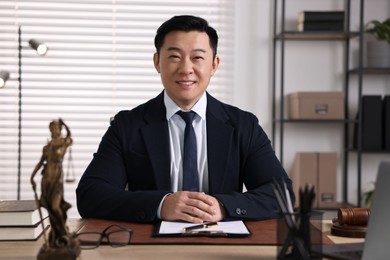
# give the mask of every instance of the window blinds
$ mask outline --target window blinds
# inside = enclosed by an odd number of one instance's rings
[[[73,205],[68,213],[69,217],[78,217],[75,199],[75,189],[79,179],[95,152],[102,136],[109,125],[110,118],[120,110],[131,109],[157,95],[163,88],[152,61],[154,50],[153,42],[155,33],[160,24],[174,15],[187,14],[202,16],[218,31],[220,39],[218,52],[221,57],[221,64],[208,89],[210,93],[225,102],[229,102],[232,89],[232,59],[233,55],[232,32],[234,15],[232,1],[226,0],[165,1],[149,0],[86,0],[82,1],[64,0],[27,0],[15,1],[1,0],[0,5],[0,70],[8,70],[11,74],[11,78],[0,92],[0,199],[17,199],[18,139],[18,27],[21,26],[22,52],[22,115],[20,199],[33,199],[33,193],[29,178],[42,153],[42,148],[50,138],[49,122],[61,117],[70,128],[74,142],[72,146],[73,168],[69,164],[69,151],[64,160],[63,165],[65,174],[75,172],[75,183],[64,183],[65,199]],[[46,56],[41,57],[28,47],[28,41],[33,38],[43,41],[48,45],[49,50]],[[34,180],[39,183],[41,178],[38,173]]]

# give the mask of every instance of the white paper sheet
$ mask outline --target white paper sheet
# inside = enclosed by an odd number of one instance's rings
[[[195,231],[201,232],[203,231],[207,231],[211,232],[215,231],[222,232],[228,234],[232,234],[249,235],[250,233],[243,221],[239,220],[240,221],[228,221],[218,222],[218,225],[213,227],[197,229]],[[159,234],[177,234],[184,233],[183,229],[196,225],[191,223],[183,222],[178,222],[162,221],[159,230]]]

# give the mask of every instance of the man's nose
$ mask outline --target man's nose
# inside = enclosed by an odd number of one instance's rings
[[[189,59],[183,59],[180,66],[180,73],[187,74],[192,74],[193,72],[193,64],[191,60]]]

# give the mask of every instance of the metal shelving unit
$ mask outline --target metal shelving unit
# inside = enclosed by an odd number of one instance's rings
[[[362,153],[362,124],[359,124],[362,120],[360,112],[358,119],[353,119],[349,118],[349,92],[350,84],[349,79],[350,75],[356,75],[358,78],[358,111],[361,111],[361,100],[364,74],[390,74],[390,68],[383,69],[363,68],[363,61],[364,19],[364,0],[345,0],[345,10],[346,16],[345,32],[307,32],[285,31],[285,20],[286,0],[281,0],[280,16],[278,12],[278,0],[274,0],[274,12],[273,63],[272,88],[272,116],[273,120],[272,125],[272,141],[274,145],[277,134],[279,138],[279,159],[283,165],[284,137],[284,124],[342,124],[344,129],[343,134],[344,141],[343,158],[343,170],[342,174],[343,178],[343,204],[349,204],[348,197],[348,174],[349,152],[357,152],[357,204],[360,208],[361,198],[361,175]],[[344,68],[344,86],[343,90],[345,97],[345,103],[344,112],[346,117],[345,120],[293,120],[287,119],[284,112],[285,98],[285,89],[284,78],[285,66],[284,62],[285,56],[285,45],[287,41],[339,41],[345,45]],[[350,26],[351,8],[351,1],[359,5],[359,23],[359,31],[349,31]],[[350,69],[350,41],[354,38],[358,40],[358,68]],[[350,137],[349,125],[358,124],[357,136],[357,148],[353,151],[349,143]],[[280,82],[279,86],[276,85],[276,72],[279,64]],[[279,114],[277,114],[277,90],[280,98],[279,105]],[[278,47],[280,56],[277,63],[277,53]],[[280,20],[280,30],[278,31],[279,22]]]

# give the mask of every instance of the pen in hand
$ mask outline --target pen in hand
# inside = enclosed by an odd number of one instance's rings
[[[216,222],[207,222],[202,224],[196,225],[195,225],[183,228],[183,232],[186,232],[192,230],[200,229],[205,228],[209,228],[213,227],[218,226],[218,223]]]

